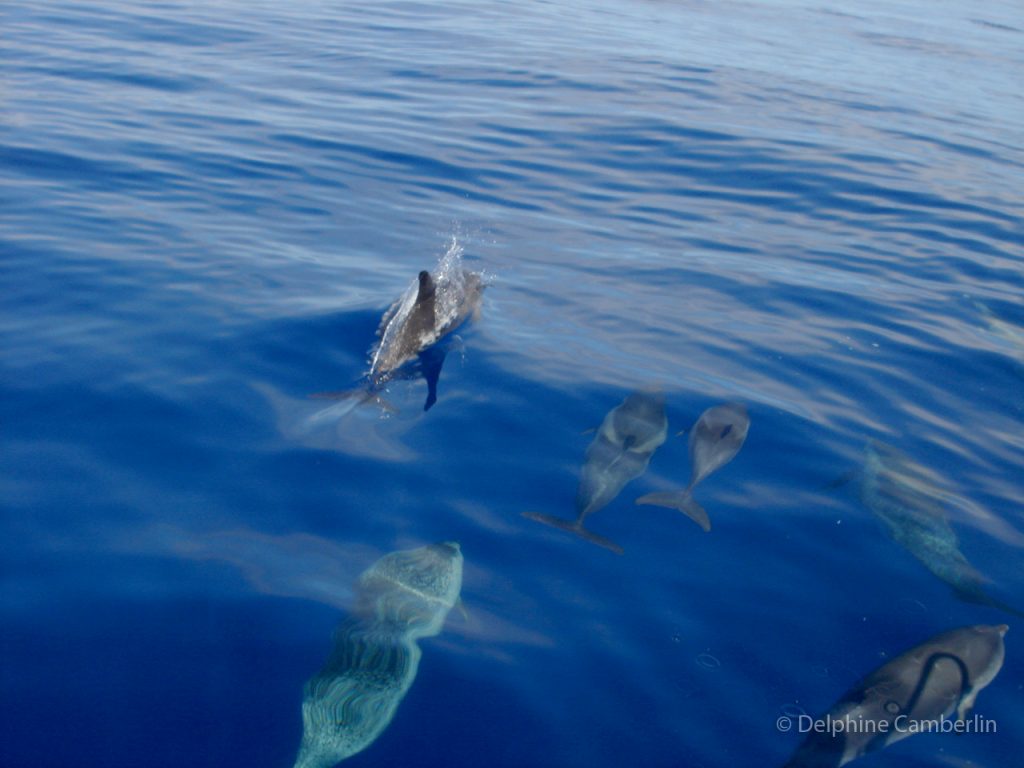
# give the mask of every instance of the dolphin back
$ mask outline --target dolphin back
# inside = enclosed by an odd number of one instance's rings
[[[690,434],[688,444],[691,462],[692,487],[732,460],[738,453],[745,441],[749,430],[750,420],[745,406],[740,403],[729,403],[709,408],[702,413]]]

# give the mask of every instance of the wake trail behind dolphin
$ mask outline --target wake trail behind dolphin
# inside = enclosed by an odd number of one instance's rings
[[[698,524],[705,532],[709,532],[711,527],[710,520],[705,510],[692,498],[692,490],[688,488],[681,491],[656,492],[647,494],[636,499],[635,503],[642,505],[654,505],[677,509]]]
[[[622,547],[610,540],[585,529],[579,521],[572,521],[536,512],[525,512],[521,513],[525,517],[577,535],[585,540],[621,555],[624,551]]]

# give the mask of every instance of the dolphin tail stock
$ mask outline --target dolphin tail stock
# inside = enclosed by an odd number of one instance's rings
[[[607,549],[620,555],[624,552],[623,548],[611,540],[596,534],[584,528],[579,521],[572,521],[536,512],[523,512],[522,516],[574,534],[589,542]]]
[[[377,387],[373,386],[354,387],[347,390],[316,392],[308,395],[309,399],[344,401],[350,402],[351,406],[345,409],[346,413],[356,407],[371,403],[390,415],[398,413],[399,409],[383,397]]]
[[[327,391],[316,392],[309,394],[308,398],[312,399],[333,400],[345,400],[356,399],[361,403],[371,398],[373,394],[370,390],[365,387],[356,387],[345,390]]]
[[[973,586],[968,588],[958,587],[954,586],[954,591],[957,596],[964,601],[996,609],[1013,616],[1020,618],[1024,618],[1024,611],[1014,607],[990,595],[985,591],[978,587]]]
[[[700,526],[705,532],[709,532],[711,527],[710,520],[706,512],[693,498],[690,489],[686,490],[650,493],[636,499],[636,504],[661,506],[676,509],[686,515]]]

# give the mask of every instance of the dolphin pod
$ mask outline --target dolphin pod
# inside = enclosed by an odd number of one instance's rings
[[[333,651],[322,669],[304,686],[303,736],[294,768],[327,768],[369,747],[387,727],[416,675],[421,653],[417,640],[438,634],[460,593],[463,561],[458,544],[447,542],[386,555],[360,576],[354,608],[335,633]],[[783,768],[837,768],[954,716],[957,723],[965,722],[980,691],[992,682],[1004,664],[1006,624],[968,626],[938,634],[874,670],[843,695],[823,717],[847,727],[812,731]],[[382,317],[362,392],[364,399],[375,398],[388,382],[415,371],[427,380],[426,411],[437,400],[437,383],[446,348],[440,343],[471,317],[479,315],[484,284],[480,274],[462,269],[459,250],[451,248],[432,273],[424,269]],[[932,483],[930,474],[891,447],[873,441],[866,450],[860,485],[861,500],[885,527],[888,534],[965,600],[1023,615],[987,594],[982,578],[965,557],[942,508],[943,493]],[[585,453],[575,499],[574,520],[531,511],[522,516],[559,529],[622,555],[623,547],[585,527],[587,518],[612,503],[628,483],[644,474],[656,450],[666,441],[668,424],[663,393],[648,389],[631,393],[607,413]],[[735,458],[747,439],[751,420],[743,403],[724,403],[704,410],[688,434],[690,478],[685,488],[642,495],[634,503],[676,508],[709,532],[711,519],[693,496],[696,486]]]
[[[820,721],[829,727],[808,730],[809,735],[784,768],[838,768],[869,752],[877,750],[917,733],[935,730],[937,723],[954,715],[959,723],[965,722],[979,692],[993,680],[1003,665],[1005,625],[993,626],[979,625],[955,629],[935,636],[904,653],[869,674],[842,696]]]
[[[458,600],[462,581],[463,557],[458,543],[444,542],[384,555],[359,577],[352,614],[335,630],[333,650],[323,668],[305,684],[302,708],[303,736],[294,768],[327,768],[367,748],[384,731],[415,678],[422,653],[416,640],[439,634],[449,612]]]

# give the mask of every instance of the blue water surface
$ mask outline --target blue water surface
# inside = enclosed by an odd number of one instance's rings
[[[291,766],[300,741],[302,685],[322,665],[359,573],[387,551],[457,539],[467,560],[462,602],[439,637],[425,640],[419,675],[387,731],[350,766],[770,766],[783,764],[801,739],[775,727],[781,713],[821,713],[862,675],[935,633],[966,624],[1009,624],[1005,667],[979,697],[976,712],[999,723],[997,733],[914,737],[859,761],[858,766],[1010,766],[1024,753],[1024,622],[992,608],[966,603],[887,536],[851,486],[832,482],[858,465],[869,438],[892,444],[935,472],[963,550],[1000,600],[1024,608],[1024,92],[1024,9],[1019,2],[763,0],[566,0],[562,2],[119,2],[14,2],[3,7],[0,160],[0,764],[7,767]],[[424,381],[394,381],[387,389],[395,414],[361,406],[315,431],[302,427],[326,403],[307,396],[357,384],[383,310],[452,247],[489,280],[481,319],[460,332],[444,366],[437,405],[423,413]],[[659,385],[667,397],[670,434],[647,471],[587,525],[625,548],[622,557],[520,516],[526,510],[570,517],[589,430],[631,390]],[[711,405],[743,401],[753,422],[742,452],[696,491],[713,522],[708,535],[674,510],[633,505],[640,494],[682,486],[690,475],[685,430]]]

